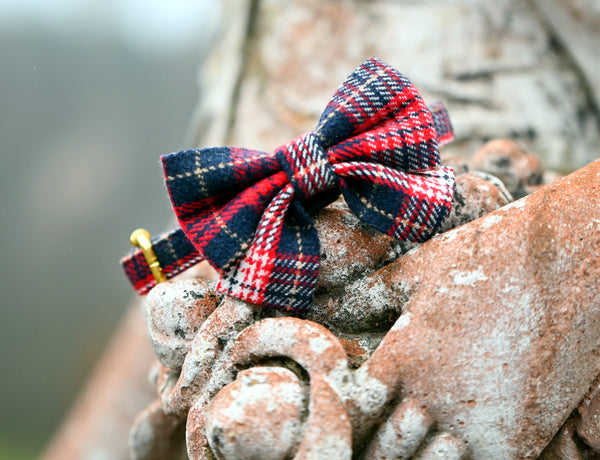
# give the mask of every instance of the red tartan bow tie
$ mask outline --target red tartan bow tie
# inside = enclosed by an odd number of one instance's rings
[[[167,188],[181,228],[159,238],[153,242],[156,255],[167,277],[171,277],[200,260],[206,259],[220,274],[217,290],[249,302],[283,310],[304,311],[311,305],[319,268],[319,239],[309,213],[333,200],[342,193],[350,209],[362,220],[377,229],[401,240],[423,241],[436,232],[450,212],[455,178],[450,168],[440,168],[438,144],[452,140],[452,131],[444,108],[440,104],[428,109],[415,87],[401,74],[374,57],[365,62],[349,76],[335,94],[325,110],[315,131],[307,133],[269,153],[239,148],[215,148],[183,151],[162,157]],[[154,285],[151,273],[138,250],[122,260],[126,272],[138,292],[145,293]]]

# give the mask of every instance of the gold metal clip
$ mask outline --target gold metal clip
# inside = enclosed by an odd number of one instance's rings
[[[151,241],[150,235],[148,231],[140,228],[133,231],[130,237],[131,244],[136,247],[139,247],[142,251],[150,269],[157,283],[165,282],[167,279],[154,252]]]

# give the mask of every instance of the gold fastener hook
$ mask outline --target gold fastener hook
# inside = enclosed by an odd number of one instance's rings
[[[132,245],[141,249],[152,273],[157,283],[165,282],[167,279],[154,252],[151,241],[150,235],[148,231],[140,228],[133,231],[130,237],[130,241]]]

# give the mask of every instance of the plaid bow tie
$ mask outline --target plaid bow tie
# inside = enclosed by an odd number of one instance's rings
[[[162,157],[167,188],[181,228],[153,240],[154,251],[168,278],[205,258],[219,272],[218,291],[260,305],[299,312],[308,310],[313,298],[319,267],[319,238],[309,214],[336,199],[341,191],[349,207],[361,220],[381,231],[401,240],[424,241],[437,231],[450,212],[455,178],[450,168],[440,168],[438,144],[452,140],[452,130],[445,110],[440,103],[428,109],[415,87],[401,74],[374,57],[365,62],[349,76],[335,94],[323,113],[315,131],[306,133],[270,153],[238,148],[215,148],[183,151]],[[155,283],[142,255],[137,250],[122,261],[127,275],[139,293],[146,293]]]

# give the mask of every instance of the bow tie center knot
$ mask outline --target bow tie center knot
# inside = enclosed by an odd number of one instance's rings
[[[277,149],[276,154],[294,189],[296,197],[304,201],[323,191],[336,187],[338,183],[337,177],[329,161],[321,140],[315,132],[307,132]]]

